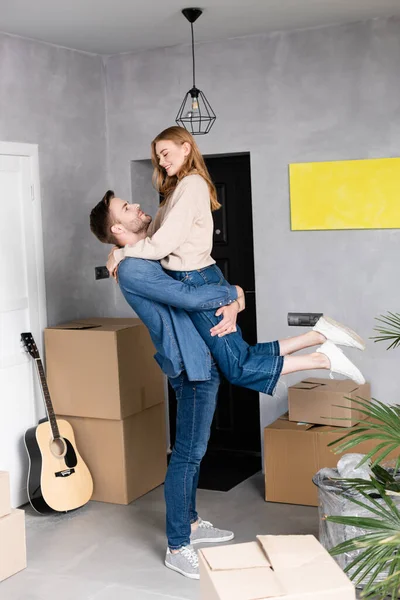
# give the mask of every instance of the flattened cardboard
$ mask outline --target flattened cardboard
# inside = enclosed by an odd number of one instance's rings
[[[12,509],[9,515],[0,518],[0,582],[9,577],[26,568],[26,549],[25,526],[25,514],[23,510],[17,509]]]
[[[47,380],[55,412],[67,416],[88,417],[119,420],[164,402],[164,382],[162,373],[153,357],[155,351],[148,331],[139,319],[117,319],[98,318],[80,320],[45,329]]]
[[[11,510],[10,497],[10,488],[9,473],[4,471],[0,471],[0,518],[6,515],[10,514]]]
[[[77,447],[92,476],[94,485],[92,500],[121,504],[128,504],[164,482],[167,467],[165,409],[164,404],[159,404],[120,421],[80,417],[60,416],[68,421],[74,430]]]
[[[312,482],[313,476],[322,468],[326,467],[335,468],[342,454],[334,454],[332,447],[328,448],[328,444],[338,439],[350,430],[310,424],[299,424],[289,421],[285,418],[281,418],[264,429],[265,497],[265,501],[314,506],[318,506],[318,489]],[[356,446],[351,452],[360,453],[369,453],[376,445],[376,441],[368,441]],[[387,456],[387,460],[397,457],[396,450]]]
[[[363,417],[362,413],[357,410],[352,410],[352,407],[357,409],[357,405],[351,401],[360,397],[367,401],[371,399],[370,383],[359,385],[351,380],[336,380],[316,378],[310,378],[289,387],[288,392],[289,416],[290,421],[342,427],[348,427],[357,424]]]
[[[200,549],[199,555],[201,600],[264,600],[278,598],[282,600],[338,600],[355,600],[355,588],[333,559],[321,545],[314,536],[267,536],[257,536],[257,542]]]

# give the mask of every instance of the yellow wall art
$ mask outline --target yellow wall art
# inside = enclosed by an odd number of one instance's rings
[[[377,229],[400,228],[400,158],[388,158],[384,159],[375,159],[289,164],[291,220],[291,230],[330,230],[353,229]]]

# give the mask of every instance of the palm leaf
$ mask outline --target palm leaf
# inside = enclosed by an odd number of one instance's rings
[[[379,554],[381,549],[378,547],[369,547],[360,552],[358,556],[352,561],[352,563],[347,565],[344,570],[345,573],[348,573],[350,566],[353,569],[352,574],[353,580],[357,580],[358,575],[362,572],[365,567],[366,561],[372,561]]]
[[[346,566],[345,570],[356,583],[364,585],[362,597],[383,600],[388,594],[394,600],[400,595],[400,511],[392,496],[400,493],[400,482],[387,471],[380,466],[390,453],[398,449],[396,464],[394,471],[396,473],[400,466],[400,405],[386,405],[375,399],[368,401],[362,398],[352,399],[352,410],[359,411],[364,419],[357,427],[345,429],[343,435],[327,445],[333,447],[335,453],[347,452],[363,442],[375,442],[374,448],[363,457],[358,466],[370,461],[373,474],[371,481],[359,479],[341,481],[346,494],[346,498],[365,512],[368,516],[326,516],[326,520],[338,524],[359,529],[361,534],[336,546],[329,551],[334,557],[344,553],[353,553],[352,559]],[[371,338],[376,342],[389,342],[388,349],[400,347],[400,314],[389,312],[376,318],[377,325],[374,329],[377,335]]]
[[[400,527],[400,511],[397,505],[386,491],[384,484],[374,477],[369,480],[359,479],[341,479],[343,486],[355,492],[365,500],[358,500],[357,496],[348,495],[347,500],[369,512],[373,512],[370,507],[374,506],[378,512],[381,518],[395,519],[396,527],[398,523]],[[372,496],[370,492],[375,492],[381,502]]]
[[[334,446],[334,453],[339,453],[346,452],[362,442],[369,441],[373,441],[377,442],[375,448],[368,453],[360,462],[359,467],[373,457],[373,466],[379,465],[391,452],[399,448],[399,456],[397,460],[396,469],[400,466],[400,405],[387,405],[375,399],[368,401],[361,399],[354,399],[353,401],[356,406],[351,409],[360,411],[366,418],[366,421],[361,422],[359,425],[327,445]]]
[[[375,582],[371,576],[362,593],[362,598],[372,598],[382,600],[391,595],[392,600],[396,600],[398,598],[400,586],[400,558],[397,554],[390,563],[388,576],[384,580]]]
[[[345,495],[348,500],[374,516],[326,516],[326,520],[334,523],[356,528],[361,530],[361,534],[336,546],[329,551],[333,557],[345,553],[354,553],[352,560],[346,565],[345,570],[357,586],[362,583],[364,587],[363,596],[383,599],[389,594],[395,599],[400,586],[400,512],[394,501],[385,491],[385,483],[391,482],[391,475],[382,473],[378,467],[377,472],[383,482],[373,478],[369,481],[359,479],[347,480],[342,480],[352,492],[356,492],[357,496]],[[372,491],[379,496],[379,500],[368,495]],[[377,581],[378,577],[386,574],[382,581]]]
[[[382,315],[374,320],[378,321],[378,326],[373,329],[380,335],[369,338],[374,340],[374,342],[386,341],[391,341],[391,343],[388,347],[387,350],[398,347],[400,344],[400,314],[396,313],[389,312],[385,315]]]
[[[389,549],[377,556],[370,563],[363,573],[363,578],[356,583],[360,583],[364,580],[367,579],[363,595],[365,597],[371,597],[371,591],[376,599],[378,593],[378,598],[384,599],[392,590],[392,586],[395,581],[391,582],[387,580],[387,576],[382,582],[376,582],[376,580],[382,572],[382,564],[385,563],[385,568],[390,572],[392,565],[394,559],[391,550]],[[370,573],[368,580],[367,578]]]

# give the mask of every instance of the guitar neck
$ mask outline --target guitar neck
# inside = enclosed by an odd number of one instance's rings
[[[37,368],[41,385],[42,391],[44,398],[46,406],[48,416],[52,431],[53,437],[55,439],[60,438],[60,435],[57,422],[54,411],[50,395],[48,388],[44,370],[42,362],[40,358],[36,358],[35,361]]]

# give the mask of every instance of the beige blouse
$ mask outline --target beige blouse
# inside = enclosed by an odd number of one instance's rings
[[[150,236],[138,242],[115,251],[114,255],[117,261],[127,257],[133,257],[154,260],[161,260],[162,266],[166,269],[177,271],[185,271],[201,269],[215,263],[211,255],[213,239],[213,220],[210,205],[210,195],[207,183],[198,173],[184,177],[179,183],[173,193],[167,201],[158,211],[154,220],[149,229]]]

